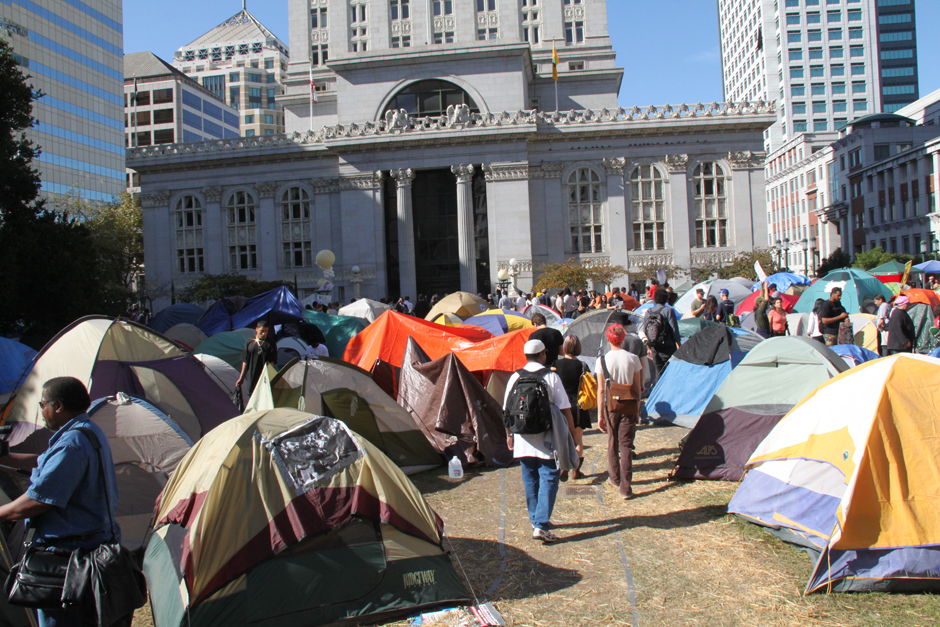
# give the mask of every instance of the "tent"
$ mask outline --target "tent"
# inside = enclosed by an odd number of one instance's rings
[[[697,424],[688,435],[670,477],[676,479],[720,479],[736,481],[742,477],[744,465],[751,453],[783,416],[820,384],[849,368],[835,352],[816,341],[803,337],[773,337],[762,342],[747,354],[733,370],[709,402]]]
[[[143,561],[156,627],[218,627],[376,623],[437,606],[466,604],[470,598],[442,546],[443,523],[408,478],[378,449],[337,420],[287,408],[256,412],[235,418],[206,435],[183,459],[165,489],[156,512],[156,526]]]
[[[465,319],[482,312],[486,311],[490,308],[487,302],[481,298],[471,293],[459,291],[448,295],[438,301],[426,316],[425,319],[429,321],[435,320],[440,315],[446,313],[451,313]]]
[[[354,302],[339,309],[337,313],[341,316],[361,318],[369,322],[373,322],[386,311],[394,309],[391,305],[383,303],[366,298],[361,298]]]
[[[782,293],[788,293],[791,287],[795,286],[799,287],[804,286],[808,286],[812,283],[809,278],[805,276],[786,272],[780,272],[767,276],[766,281],[768,285],[772,284],[776,286],[777,290]],[[751,288],[752,292],[759,292],[761,288],[760,282],[756,282]]]
[[[897,282],[886,282],[885,287],[889,289],[892,294],[895,295],[899,294],[901,290],[901,284]]]
[[[851,314],[849,318],[853,325],[853,330],[855,341],[855,345],[862,347],[870,351],[877,353],[878,349],[878,331],[875,322],[876,316],[866,313],[860,313],[858,314]]]
[[[507,309],[493,309],[467,318],[464,324],[467,325],[477,326],[486,330],[496,336],[504,334],[510,331],[534,327],[529,318],[522,313]]]
[[[634,310],[633,309],[633,313],[638,316],[642,316],[645,312],[647,310],[655,306],[656,303],[653,301],[648,301],[641,305]],[[665,305],[671,308],[676,312],[677,318],[681,318],[682,314],[675,307],[670,305]]]
[[[179,323],[167,330],[164,334],[166,337],[181,345],[191,352],[195,348],[208,339],[205,333],[193,324],[187,323]]]
[[[455,314],[442,314],[433,321],[437,324],[450,327],[463,325],[463,319]]]
[[[202,317],[205,312],[203,308],[198,305],[190,303],[178,303],[166,307],[154,315],[148,326],[159,333],[165,333],[170,329],[179,324],[194,324]]]
[[[928,305],[931,310],[938,305],[940,305],[940,297],[935,291],[928,289],[910,289],[905,291],[900,292],[900,295],[907,296],[911,303],[922,303]]]
[[[700,288],[704,290],[706,297],[713,296],[720,301],[720,289],[727,289],[729,292],[729,299],[737,304],[744,300],[750,295],[752,281],[747,286],[735,280],[726,280],[716,279],[697,284],[680,298],[675,304],[675,308],[679,313],[680,317],[690,312],[692,302],[696,297],[696,290]]]
[[[369,321],[360,317],[335,315],[305,310],[304,315],[305,322],[315,325],[322,332],[331,357],[341,359],[351,338],[368,326]]]
[[[566,337],[573,335],[577,336],[581,343],[583,360],[592,367],[598,355],[606,353],[607,347],[605,334],[608,327],[616,323],[623,325],[627,331],[635,332],[637,323],[640,318],[624,310],[613,310],[599,309],[578,317],[565,328],[562,334]]]
[[[171,341],[144,326],[122,319],[115,320],[101,316],[89,316],[72,323],[51,340],[36,356],[33,369],[4,411],[5,423],[14,425],[9,442],[16,452],[32,453],[44,451],[51,434],[45,426],[38,407],[43,383],[54,376],[75,376],[88,387],[92,399],[115,395],[119,392],[150,402],[172,419],[191,440],[196,440],[209,430],[238,413],[230,398],[212,381],[200,362],[180,349]]]
[[[481,377],[484,381],[493,371],[500,371],[510,373],[522,368],[526,362],[523,347],[535,329],[529,328],[514,331],[455,350],[453,354],[472,372],[481,373]],[[418,344],[424,349],[423,337]]]
[[[854,345],[837,345],[829,347],[845,361],[849,368],[852,368],[866,362],[879,358],[878,354],[867,349],[853,344]]]
[[[447,459],[457,456],[465,466],[484,464],[490,467],[501,467],[512,463],[513,455],[506,445],[506,431],[502,421],[502,406],[486,390],[453,353],[431,361],[413,338],[409,338],[401,373],[398,403],[412,415],[433,447]]]
[[[547,325],[551,326],[552,324],[561,320],[563,316],[553,308],[539,304],[532,304],[523,309],[521,313],[530,319],[536,313],[540,313],[545,317]]]
[[[745,287],[749,290],[757,283],[754,279],[745,278],[743,277],[733,277],[727,280],[740,284]]]
[[[218,333],[197,346],[193,351],[194,354],[207,354],[221,359],[237,370],[241,369],[241,356],[246,343],[256,337],[256,331],[249,328],[244,328],[233,331]]]
[[[935,317],[931,309],[928,305],[921,303],[914,303],[909,306],[907,312],[914,324],[915,334],[914,352],[922,354],[929,354],[937,345],[939,341],[930,334],[930,329],[934,327],[934,321]]]
[[[678,323],[681,338],[690,338],[704,328],[718,326],[726,326],[713,321],[709,321],[702,318],[691,317],[680,319]]]
[[[746,351],[739,346],[732,331],[723,325],[707,326],[694,335],[670,358],[668,366],[656,383],[641,411],[641,415],[652,421],[678,425],[687,428],[693,428],[714,394],[744,355]]]
[[[240,374],[240,368],[237,370],[233,367],[221,359],[212,355],[196,353],[192,355],[204,365],[206,371],[217,385],[222,389],[225,394],[231,397],[235,389],[235,385]],[[242,389],[243,399],[247,398],[248,394],[248,382],[242,382]]]
[[[817,280],[805,291],[800,296],[800,298],[793,310],[800,313],[811,313],[817,298],[828,299],[832,288],[840,286],[843,290],[841,301],[842,305],[848,313],[875,313],[876,309],[873,298],[875,294],[880,293],[884,295],[886,299],[890,299],[892,295],[882,282],[867,272],[856,268],[835,269],[821,279]]]
[[[230,311],[230,301],[224,299],[212,306],[198,322],[197,326],[210,337],[218,333],[253,326],[256,321],[263,319],[274,325],[303,320],[303,310],[300,303],[287,287],[282,287],[251,297],[241,309],[234,312]]]
[[[760,291],[755,291],[737,305],[735,311],[736,315],[741,316],[746,313],[750,313],[754,311],[757,299],[761,295]],[[793,308],[799,299],[799,296],[785,294],[781,294],[782,301],[784,310],[788,313],[793,313]]]
[[[268,365],[246,406],[246,413],[280,407],[288,407],[339,419],[351,429],[369,441],[409,474],[423,471],[441,465],[442,459],[427,441],[413,418],[374,382],[368,373],[348,363],[328,358],[291,361],[278,374]]]
[[[905,271],[906,264],[895,260],[891,260],[868,271],[872,275],[884,283],[891,282],[900,282]],[[924,275],[924,271],[916,266],[912,266],[909,275],[911,277]]]
[[[37,351],[17,341],[0,337],[0,395],[6,395],[17,389],[26,378],[32,367],[32,363]]]
[[[112,452],[120,496],[116,519],[121,529],[121,543],[131,551],[143,547],[150,528],[154,507],[160,493],[180,461],[193,445],[193,440],[169,417],[153,405],[143,400],[119,393],[115,396],[95,400],[88,411],[89,418],[105,432]]]
[[[912,266],[928,274],[935,274],[940,273],[940,261],[934,260],[929,260],[918,265]]]
[[[940,507],[940,461],[935,450],[940,398],[940,363],[926,356],[903,354],[868,362],[822,384],[788,413],[760,444],[746,463],[749,470],[728,506],[729,512],[770,528],[774,534],[819,556],[805,589],[806,594],[816,591],[940,591],[940,525],[936,524]]]
[[[683,295],[695,286],[695,285],[691,279],[686,279],[681,283],[673,287],[673,291],[681,297]]]

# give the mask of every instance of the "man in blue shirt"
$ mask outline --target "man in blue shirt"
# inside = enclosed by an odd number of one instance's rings
[[[0,521],[12,521],[26,518],[28,527],[35,531],[34,542],[63,549],[94,548],[114,538],[120,542],[120,531],[115,521],[113,531],[110,524],[116,514],[118,499],[117,481],[110,448],[104,432],[90,420],[86,412],[90,404],[88,392],[82,382],[72,377],[58,377],[45,382],[39,406],[45,424],[53,434],[49,441],[49,448],[42,455],[10,454],[0,460],[5,465],[32,470],[28,491],[12,502],[0,507]],[[40,627],[57,627],[94,624],[94,617],[87,617],[70,610],[39,610]],[[86,427],[96,434],[100,443],[100,455],[104,470],[99,469],[98,457],[89,438],[75,427]],[[107,498],[112,509],[109,517]]]

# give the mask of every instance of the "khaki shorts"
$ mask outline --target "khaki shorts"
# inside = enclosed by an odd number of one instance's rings
[[[824,339],[826,346],[833,346],[838,345],[838,335],[832,334],[824,334]]]

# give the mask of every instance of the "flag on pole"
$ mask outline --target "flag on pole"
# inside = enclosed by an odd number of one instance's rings
[[[912,267],[912,261],[908,261],[905,265],[904,272],[901,281],[902,286],[906,284]]]
[[[318,103],[316,91],[316,87],[314,82],[311,68],[310,75],[310,88],[312,103]]]
[[[558,81],[558,66],[559,60],[556,48],[553,41],[552,58],[552,76],[553,80]]]

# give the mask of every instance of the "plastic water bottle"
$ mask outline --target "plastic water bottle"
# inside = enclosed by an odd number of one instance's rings
[[[460,459],[455,455],[449,462],[448,466],[449,472],[449,476],[451,480],[459,480],[463,478],[464,474],[463,468]]]

